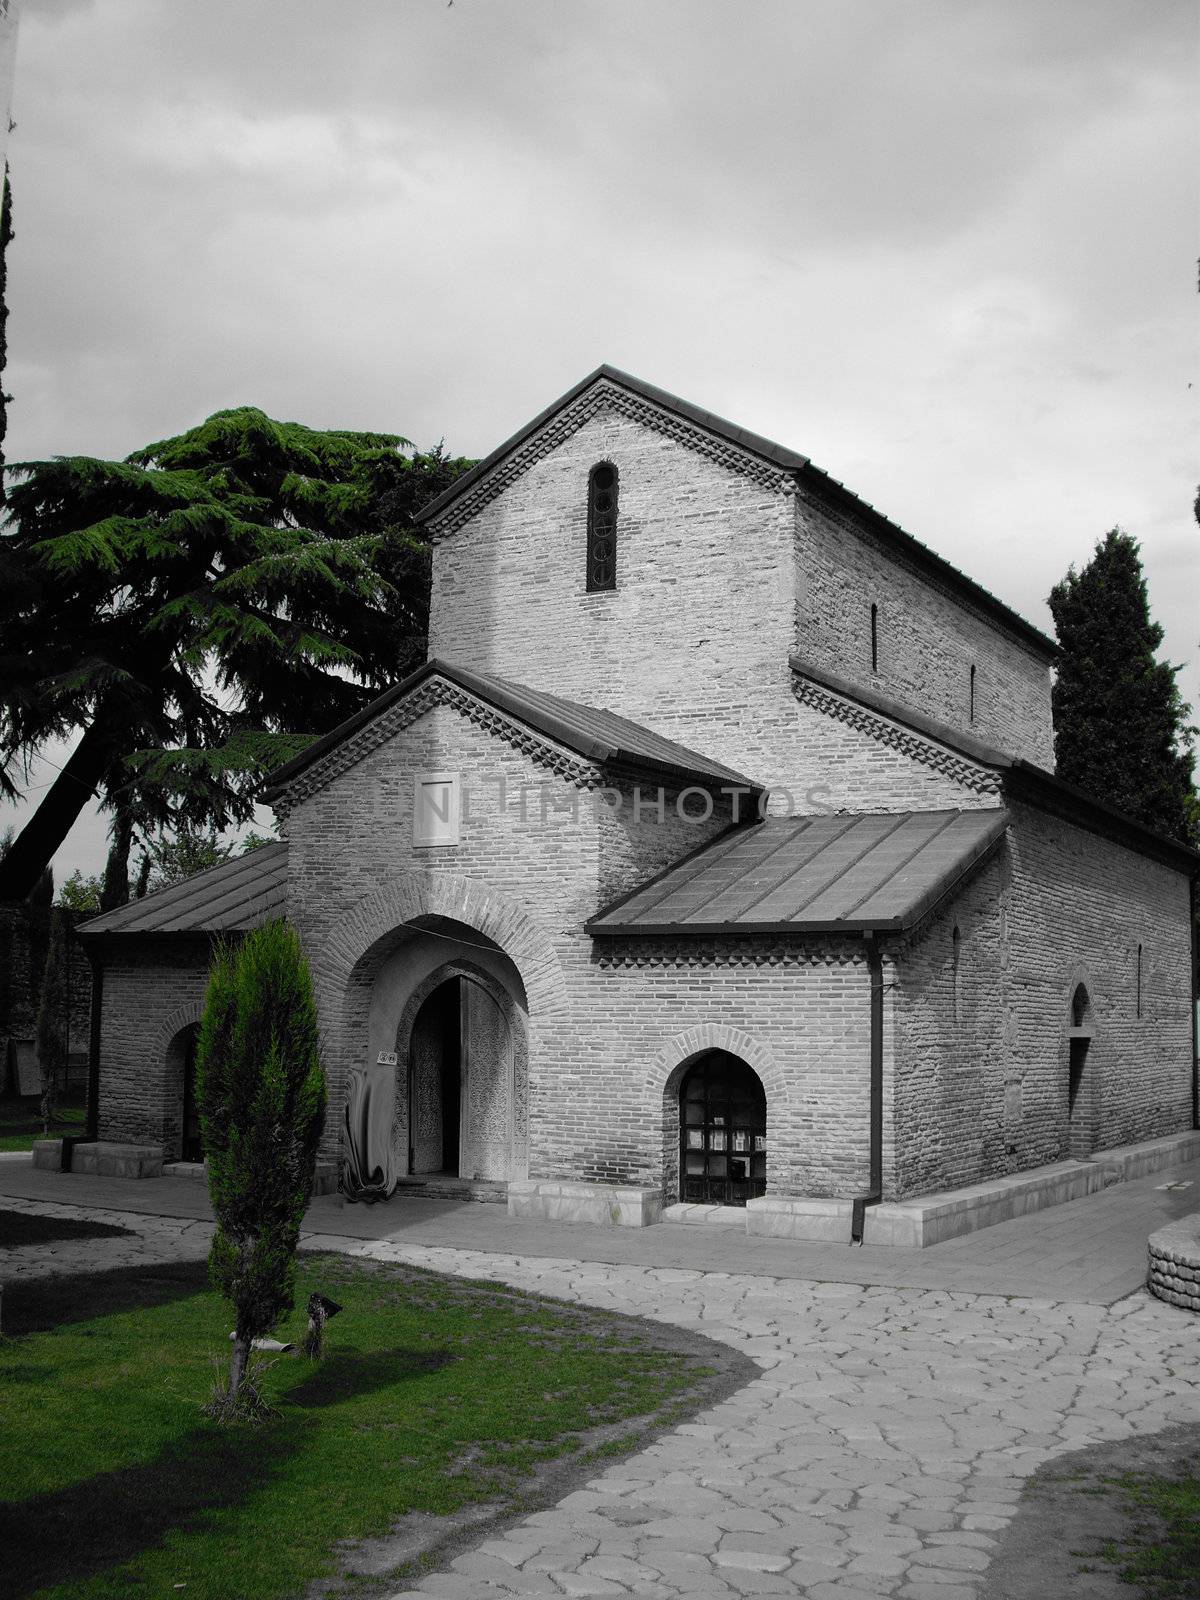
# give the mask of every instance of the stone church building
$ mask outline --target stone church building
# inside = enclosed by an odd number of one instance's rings
[[[922,1243],[913,1198],[941,1196],[940,1235],[979,1224],[988,1195],[1017,1210],[1098,1187],[1141,1158],[1127,1148],[1187,1134],[1195,1120],[1189,904],[1198,857],[1053,777],[1052,640],[803,457],[606,366],[598,369],[467,473],[423,513],[433,552],[430,652],[426,666],[272,775],[267,791],[283,840],[90,922],[84,930],[98,975],[93,1042],[101,1148],[126,1146],[130,1172],[199,1154],[190,1067],[212,942],[284,913],[298,926],[314,972],[331,1097],[322,1162],[352,1194],[437,1189],[506,1198],[512,1215],[627,1223],[714,1213],[758,1233]],[[969,1188],[974,1221],[945,1221],[967,1203],[943,1193]]]

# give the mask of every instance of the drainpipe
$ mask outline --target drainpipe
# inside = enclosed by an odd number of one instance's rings
[[[99,1094],[100,1082],[100,1050],[103,978],[103,968],[99,953],[89,941],[86,947],[92,971],[92,986],[89,1040],[89,1055],[87,1100],[86,1141],[98,1140]]]
[[[869,1191],[852,1200],[851,1243],[861,1245],[863,1239],[866,1207],[882,1200],[883,1090],[883,987],[882,958],[875,935],[868,932],[864,938],[870,986]]]

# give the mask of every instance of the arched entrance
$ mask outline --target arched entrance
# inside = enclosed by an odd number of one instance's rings
[[[761,1196],[766,1190],[766,1097],[762,1081],[747,1063],[726,1051],[712,1050],[698,1057],[681,1077],[679,1091],[680,1153],[680,1198],[683,1202],[744,1206],[748,1199]]]
[[[1067,1109],[1065,1147],[1070,1158],[1081,1159],[1091,1155],[1096,1145],[1098,1108],[1096,1102],[1094,1075],[1089,1059],[1094,1031],[1090,998],[1086,986],[1080,982],[1072,994],[1068,1046]]]
[[[419,1000],[407,1039],[398,1036],[398,1059],[407,1065],[407,1084],[397,1084],[397,1097],[407,1092],[408,1158],[404,1168],[412,1175],[439,1174],[478,1180],[505,1181],[520,1174],[523,1133],[518,1103],[518,1035],[512,1003],[487,976],[458,969],[445,976],[434,974],[434,986]]]
[[[178,1087],[179,1159],[188,1162],[201,1162],[204,1158],[201,1126],[196,1094],[196,1061],[200,1024],[194,1021],[176,1032],[167,1046],[167,1063],[168,1081],[174,1080]]]

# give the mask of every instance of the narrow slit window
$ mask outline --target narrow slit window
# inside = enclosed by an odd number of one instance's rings
[[[952,1000],[953,1018],[956,1023],[961,1019],[961,934],[960,929],[956,924],[952,931],[952,949],[951,954],[952,976]]]
[[[1142,1018],[1143,1006],[1143,946],[1139,943],[1137,947],[1136,978],[1136,1014],[1138,1018]]]
[[[870,610],[871,658],[871,672],[878,672],[878,604],[872,603]]]
[[[974,724],[976,713],[976,666],[972,663],[969,674],[969,721]]]
[[[612,590],[616,589],[616,552],[618,509],[618,475],[616,467],[611,462],[601,462],[592,468],[589,478],[586,587],[589,592]]]

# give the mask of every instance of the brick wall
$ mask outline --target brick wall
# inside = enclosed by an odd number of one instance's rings
[[[1012,825],[1002,852],[948,909],[907,945],[899,957],[894,1190],[901,1195],[926,1192],[1069,1158],[1090,1145],[1097,1150],[1186,1130],[1191,1124],[1191,1026],[1188,1003],[1188,886],[1185,876],[1075,825],[1011,800]],[[1076,1116],[1092,1123],[1074,1146],[1066,1108],[1071,994],[1082,981],[1089,995],[1095,1027]],[[959,928],[957,1008],[953,928]],[[1142,948],[1141,1016],[1137,981],[1139,944]]]
[[[813,770],[812,748],[799,739],[788,656],[793,650],[947,723],[1046,765],[1052,764],[1048,667],[1044,659],[993,621],[906,567],[870,533],[865,516],[852,524],[831,514],[807,490],[767,483],[706,457],[642,421],[603,410],[534,463],[452,533],[434,536],[430,655],[620,712],[756,778],[802,790]],[[589,594],[585,586],[586,490],[589,470],[599,459],[615,462],[621,478],[616,590]],[[869,608],[874,600],[881,610],[881,670],[870,673]],[[971,663],[977,664],[977,716],[971,724],[965,697]]]
[[[110,943],[105,959],[101,1009],[99,1137],[103,1140],[162,1144],[169,1156],[179,1156],[182,1127],[183,1089],[182,1054],[171,1046],[180,1031],[199,1019],[208,980],[210,948],[206,937],[168,941],[128,937]]]
[[[462,883],[481,886],[484,899],[517,906],[546,940],[562,984],[563,1004],[540,1009],[521,959],[515,966],[530,994],[529,1120],[531,1172],[535,1176],[658,1184],[664,1173],[663,1096],[667,1077],[679,1062],[659,1060],[673,1039],[691,1029],[718,1024],[740,1028],[779,1065],[767,1092],[772,1186],[776,1192],[853,1193],[865,1185],[869,1014],[867,980],[858,949],[811,952],[742,945],[685,956],[637,948],[597,951],[582,925],[599,907],[645,880],[728,825],[718,806],[705,824],[680,821],[672,792],[635,818],[630,797],[614,812],[448,708],[439,706],[291,811],[287,818],[292,914],[313,957],[332,1089],[328,1154],[333,1154],[348,1066],[372,1061],[403,1000],[398,994],[380,1002],[378,984],[411,984],[431,959],[421,936],[385,928],[363,950],[349,949],[335,979],[333,959],[362,904],[415,877],[431,898]],[[411,843],[412,774],[422,768],[460,771],[470,807],[458,847],[418,850]],[[460,925],[462,949],[452,943],[456,923],[449,917],[430,923],[445,942],[444,959],[477,959],[478,932]],[[503,806],[497,778],[506,778]]]
[[[798,574],[797,651],[814,663],[910,706],[947,725],[1053,771],[1054,766],[1049,663],[1043,653],[903,561],[872,532],[866,519],[826,505],[806,486],[796,502],[796,539]],[[876,605],[877,665],[872,667],[871,605]],[[974,717],[971,713],[971,666],[975,667]]]

